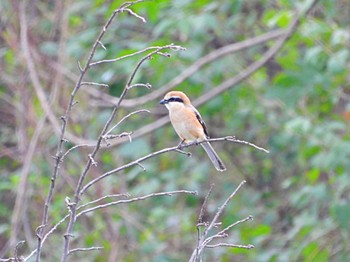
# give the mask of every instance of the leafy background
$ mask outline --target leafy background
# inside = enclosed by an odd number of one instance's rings
[[[112,193],[129,193],[136,196],[154,192],[179,189],[198,190],[199,196],[176,196],[150,199],[141,202],[113,207],[82,218],[75,228],[73,246],[104,246],[104,251],[94,251],[87,254],[90,261],[187,261],[196,243],[196,222],[200,207],[211,184],[215,184],[206,215],[208,220],[217,208],[243,179],[248,182],[226,209],[222,221],[224,226],[252,214],[255,219],[234,228],[226,242],[255,245],[253,250],[222,248],[205,250],[204,261],[350,261],[350,178],[350,136],[349,132],[350,110],[350,6],[347,0],[324,0],[303,20],[296,31],[279,53],[262,68],[245,81],[227,91],[199,108],[212,137],[232,135],[270,149],[270,155],[239,144],[217,143],[214,146],[229,169],[225,174],[218,174],[198,147],[190,148],[194,155],[192,159],[180,154],[170,153],[144,162],[147,172],[137,167],[103,180],[87,193],[86,200]],[[156,57],[145,65],[138,74],[135,82],[150,82],[155,90],[164,85],[200,58],[216,49],[278,28],[285,29],[295,15],[295,10],[303,8],[307,1],[238,1],[191,1],[187,0],[161,1],[137,4],[131,9],[148,19],[145,25],[134,17],[123,14],[118,17],[103,41],[107,51],[99,47],[94,60],[114,58],[149,46],[173,43],[182,45],[187,51],[172,54],[172,58]],[[0,165],[1,169],[0,192],[0,244],[2,256],[11,254],[13,247],[6,244],[11,239],[28,241],[21,251],[24,255],[35,248],[35,228],[40,224],[43,205],[49,186],[57,140],[53,126],[47,120],[40,133],[24,187],[20,187],[23,177],[23,167],[28,148],[44,112],[29,77],[20,37],[19,0],[0,2],[0,55],[1,59],[0,96]],[[52,109],[57,117],[63,113],[78,74],[77,61],[84,61],[103,23],[123,1],[35,1],[26,8],[29,42],[39,76],[47,96],[52,95]],[[69,131],[79,137],[92,140],[96,138],[112,107],[95,95],[96,91],[113,96],[119,96],[129,74],[137,62],[136,57],[116,63],[101,65],[90,71],[88,80],[110,84],[110,88],[85,87],[78,95],[79,104],[74,108]],[[192,98],[196,98],[238,73],[253,61],[259,59],[272,41],[219,59],[202,68],[176,88],[185,92]],[[179,142],[171,126],[167,125],[151,133],[100,153],[97,159],[99,165],[88,174],[93,177],[145,154]],[[51,222],[56,222],[67,213],[64,198],[73,194],[77,178],[90,150],[76,150],[63,165],[56,189],[50,216]],[[150,115],[135,116],[122,126],[120,132],[136,130],[166,114],[165,110],[157,104],[159,99],[131,108],[122,108],[117,119],[138,108],[145,108],[152,111]],[[44,246],[44,261],[57,261],[60,257],[64,226]],[[25,202],[20,216],[18,233],[14,235],[13,208],[20,191],[25,192]],[[128,98],[136,98],[153,90],[133,89]],[[86,261],[87,253],[80,253],[73,256],[73,261]],[[74,145],[72,140],[66,147]]]

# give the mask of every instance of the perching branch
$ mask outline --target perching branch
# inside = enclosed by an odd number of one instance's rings
[[[83,195],[87,189],[99,181],[111,175],[121,171],[127,168],[137,165],[139,165],[139,163],[156,156],[162,154],[173,151],[177,152],[180,150],[196,145],[206,142],[220,142],[227,141],[251,146],[266,153],[269,153],[269,151],[252,143],[243,140],[239,140],[232,136],[226,136],[228,137],[217,138],[213,138],[197,142],[186,144],[180,144],[176,146],[163,149],[160,150],[149,154],[138,159],[116,168],[103,174],[100,176],[94,179],[88,183],[81,189],[80,194]]]

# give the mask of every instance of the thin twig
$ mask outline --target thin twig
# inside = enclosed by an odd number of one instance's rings
[[[103,138],[106,138],[106,136],[122,123],[124,121],[133,115],[144,112],[150,113],[150,111],[145,109],[140,109],[142,110],[139,110],[132,112],[125,116],[116,124],[111,128],[104,134]]]
[[[206,196],[205,197],[204,201],[201,207],[200,213],[198,217],[197,223],[199,224],[203,222],[202,219],[203,219],[204,211],[204,210],[206,207],[208,199],[213,189],[214,185],[215,184],[211,184],[210,187],[210,188]]]
[[[224,247],[230,247],[237,248],[250,249],[254,248],[254,245],[248,244],[250,245],[241,245],[226,243],[220,243],[218,244],[210,245],[206,245],[205,248],[209,248]]]
[[[145,84],[141,83],[137,83],[139,84],[134,84],[129,87],[129,89],[131,89],[135,87],[144,87],[148,89],[152,88],[152,85],[148,83]]]
[[[219,208],[214,217],[209,225],[204,231],[203,235],[206,236],[210,229],[211,231],[212,227],[213,229],[215,222],[216,224],[219,217],[230,201],[236,194],[238,191],[246,182],[244,179],[233,192],[226,200],[220,208]]]
[[[93,147],[93,145],[83,144],[78,144],[80,145],[76,145],[67,150],[62,156],[61,161],[63,161],[67,155],[73,151],[74,150],[81,147]]]
[[[126,198],[130,197],[130,194],[129,193],[125,193],[123,194],[119,194],[107,195],[97,199],[84,204],[78,207],[77,206],[77,210],[78,210],[85,207],[89,205],[91,205],[106,199],[108,198],[123,197],[128,197]]]
[[[127,8],[124,10],[130,13],[128,14],[130,14],[141,20],[144,24],[145,23],[147,22],[145,18],[137,14],[130,9],[128,8]]]
[[[103,250],[105,248],[101,247],[91,247],[89,248],[77,248],[73,249],[68,252],[68,255],[70,255],[76,252],[87,251]]]
[[[249,216],[241,220],[237,221],[234,223],[228,226],[216,234],[221,235],[225,233],[233,227],[237,226],[239,224],[243,223],[247,221],[253,220],[253,216],[249,215]]]
[[[131,203],[137,201],[144,200],[152,197],[161,196],[171,196],[175,194],[179,194],[181,193],[188,194],[197,195],[197,192],[195,191],[181,190],[177,190],[175,191],[165,192],[153,193],[143,196],[129,199],[125,199],[112,202],[104,204],[99,205],[85,210],[77,214],[76,218],[78,218],[83,215],[87,213],[92,212],[98,209],[105,208],[116,205],[120,204]]]
[[[107,84],[98,83],[92,82],[83,82],[82,81],[81,86],[86,85],[96,86],[105,87],[109,87],[109,85]]]
[[[134,133],[132,131],[130,132],[123,132],[119,134],[113,135],[106,135],[105,134],[104,139],[108,147],[111,144],[107,141],[112,139],[119,138],[128,137],[129,139],[130,144],[132,141],[132,137],[130,136]]]
[[[90,63],[90,67],[96,66],[97,65],[105,63],[112,63],[134,56],[144,53],[148,51],[155,50],[157,50],[162,47],[160,46],[151,46],[153,47],[148,47],[139,51],[129,54],[113,59],[109,59],[97,61],[92,63]],[[176,46],[174,45],[172,46],[177,48],[177,50],[183,50],[185,49],[180,46]]]
[[[205,240],[202,244],[204,247],[208,245],[211,241],[217,238],[223,238],[227,237],[227,233],[226,232],[233,227],[237,225],[254,219],[253,218],[250,214],[249,216],[244,219],[237,221],[234,223],[228,226],[222,230],[212,236],[209,237],[205,239]]]

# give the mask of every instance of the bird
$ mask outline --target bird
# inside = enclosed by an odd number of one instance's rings
[[[201,144],[208,156],[211,161],[216,169],[221,172],[226,171],[226,167],[209,142],[203,142],[202,141],[209,139],[206,125],[197,109],[192,105],[190,100],[186,94],[180,91],[169,91],[165,96],[160,102],[160,104],[165,105],[169,112],[169,116],[173,127],[180,138],[182,140],[180,144],[185,143],[187,144],[192,142],[202,142]]]

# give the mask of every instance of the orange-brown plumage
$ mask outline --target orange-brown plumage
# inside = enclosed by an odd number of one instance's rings
[[[183,142],[203,141],[209,138],[207,131],[206,126],[199,113],[194,107],[191,103],[189,98],[182,92],[178,91],[171,91],[166,94],[164,98],[160,103],[165,105],[169,111],[169,116],[172,124],[176,132]],[[207,153],[210,159],[213,163],[217,170],[221,171],[225,171],[226,169],[220,158],[211,146],[209,142],[206,142],[201,144]]]

